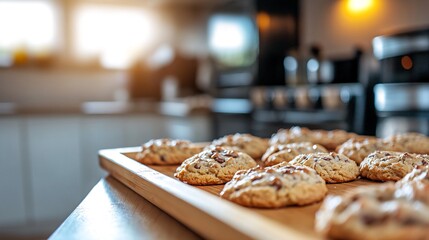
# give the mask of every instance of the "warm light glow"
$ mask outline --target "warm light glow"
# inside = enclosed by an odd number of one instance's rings
[[[413,62],[411,58],[408,56],[403,56],[401,59],[401,63],[402,67],[406,70],[410,70],[413,66]]]
[[[271,21],[270,17],[267,13],[263,12],[257,14],[257,22],[259,29],[263,31],[269,28]]]
[[[14,50],[18,48],[32,52],[45,51],[52,48],[56,39],[56,28],[55,9],[52,3],[48,1],[0,1],[0,49]]]
[[[107,68],[117,68],[121,69],[129,67],[136,59],[142,55],[145,49],[153,39],[153,24],[149,15],[142,10],[130,8],[124,8],[94,5],[87,5],[79,7],[76,13],[75,24],[75,50],[80,59],[98,57],[102,65]]]
[[[348,0],[348,7],[350,11],[355,12],[360,12],[370,8],[373,4],[373,0]]]
[[[339,34],[345,37],[344,39],[348,39],[353,42],[355,37],[357,39],[361,39],[360,35],[363,34],[364,37],[375,30],[373,25],[374,21],[379,21],[378,19],[383,10],[382,5],[383,1],[367,0],[342,0],[340,1],[334,1],[336,2],[334,11],[333,11],[329,20],[334,28],[338,28],[337,30]],[[355,45],[365,44],[367,43],[360,43],[354,42]],[[330,33],[335,35],[337,33]]]

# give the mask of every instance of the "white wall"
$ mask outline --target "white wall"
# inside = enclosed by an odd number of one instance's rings
[[[365,51],[372,51],[371,42],[374,37],[381,34],[403,29],[413,29],[426,26],[429,27],[429,17],[428,13],[429,5],[429,1],[425,0],[373,0],[372,7],[364,11],[354,13],[348,10],[346,0],[302,0],[301,18],[302,22],[301,29],[301,49],[305,55],[308,53],[308,46],[314,43],[318,43],[322,47],[325,54],[329,56],[348,54],[352,53],[354,46],[358,45],[364,48]]]

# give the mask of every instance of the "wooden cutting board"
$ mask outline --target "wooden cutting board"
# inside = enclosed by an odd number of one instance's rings
[[[294,206],[275,209],[263,209],[243,207],[218,197],[224,185],[202,186],[192,186],[179,181],[172,176],[178,166],[150,166],[144,165],[134,160],[136,153],[140,151],[140,147],[100,150],[99,155],[100,165],[114,177],[149,201],[204,237],[212,239],[323,239],[314,230],[314,216],[321,203],[314,204],[302,207]],[[327,184],[329,194],[340,195],[358,186],[378,183],[362,179],[353,182],[338,184]]]

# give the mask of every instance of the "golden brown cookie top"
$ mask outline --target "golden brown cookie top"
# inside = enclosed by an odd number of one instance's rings
[[[419,239],[429,232],[422,230],[429,227],[429,210],[428,206],[415,196],[421,196],[424,190],[412,187],[408,184],[393,183],[392,182],[377,185],[357,187],[341,196],[327,196],[316,214],[316,230],[330,237],[336,238],[347,235],[352,235],[354,239],[402,239],[404,238]]]
[[[281,144],[277,144],[270,146],[264,154],[261,159],[262,161],[266,161],[271,155],[277,152],[283,151],[287,151],[291,153],[298,153],[297,155],[306,153],[319,152],[327,152],[327,151],[324,147],[319,144],[315,144],[310,142],[297,142],[299,143]]]
[[[390,144],[396,147],[398,150],[406,152],[415,153],[425,154],[429,154],[429,138],[426,136],[422,134],[416,133],[406,133],[402,134],[398,134],[388,137],[383,140],[386,144]]]
[[[347,132],[343,130],[334,130],[330,131],[324,130],[311,130],[307,128],[303,128],[295,126],[289,129],[281,129],[275,134],[271,137],[270,142],[271,145],[278,144],[283,144],[301,142],[311,142],[316,144],[320,144],[328,149],[335,149],[339,145],[343,143],[349,139],[357,135],[356,134]]]
[[[224,198],[242,205],[252,207],[256,207],[273,208],[291,205],[304,205],[313,203],[321,200],[326,195],[327,191],[326,185],[324,181],[313,169],[303,166],[294,166],[286,164],[286,165],[263,168],[254,168],[247,170],[238,171],[234,176],[232,180],[226,184],[220,195]]]
[[[248,169],[256,166],[257,165],[256,161],[247,154],[243,152],[236,151],[232,149],[218,146],[210,149],[207,149],[185,160],[176,170],[175,177],[184,182],[195,185],[223,184],[229,181],[238,170]]]
[[[142,145],[142,151],[136,155],[136,160],[142,163],[147,164],[165,165],[174,164],[179,164],[188,158],[202,151],[202,146],[196,145],[191,142],[186,140],[169,139],[163,138],[165,139],[153,139]]]
[[[319,153],[301,154],[288,163],[294,165],[307,166],[313,168],[326,182],[331,183],[338,183],[352,181],[356,179],[359,175],[359,168],[355,162],[344,155],[335,153],[336,152],[324,153],[321,152]]]
[[[404,176],[412,171],[414,167],[419,166],[427,166],[429,163],[429,155],[423,154],[415,154],[404,152],[382,151],[375,151],[366,157],[361,163],[359,167],[362,176],[376,181],[397,181],[403,178]]]
[[[264,154],[269,145],[267,140],[250,134],[243,134],[237,133],[232,135],[227,135],[221,138],[214,140],[210,145],[205,148],[207,149],[212,148],[218,146],[227,147],[239,151],[245,152],[253,158],[258,159]]]

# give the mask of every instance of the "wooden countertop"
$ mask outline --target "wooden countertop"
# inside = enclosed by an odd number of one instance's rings
[[[112,177],[109,176],[100,180],[83,201],[50,237],[50,239],[202,239],[198,235],[127,187]]]

